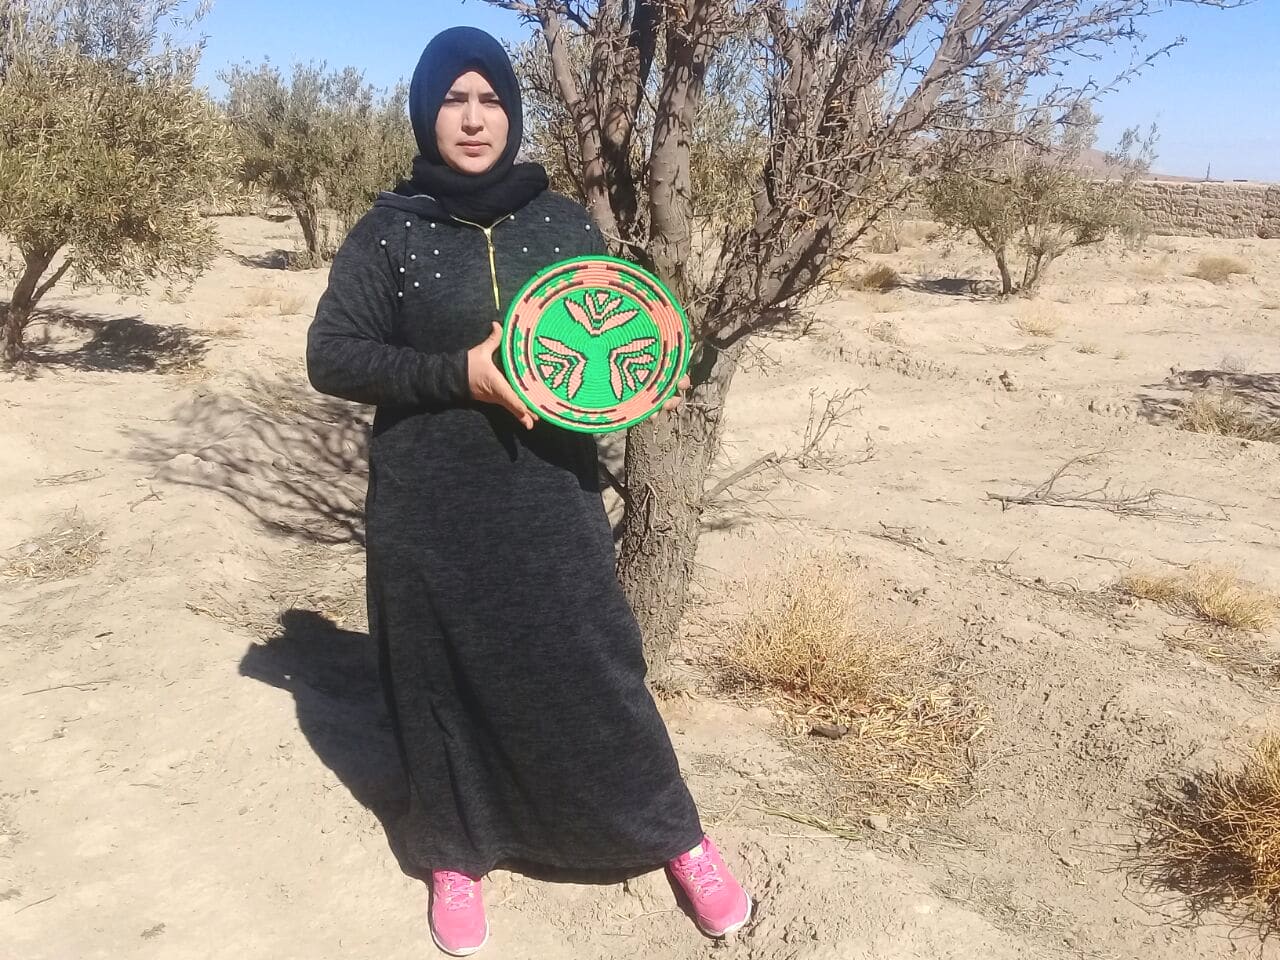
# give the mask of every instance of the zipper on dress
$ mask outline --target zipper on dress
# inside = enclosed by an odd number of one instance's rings
[[[485,227],[479,224],[456,217],[451,218],[458,222],[472,226],[482,231],[486,239],[491,276],[492,286],[495,304],[495,310],[500,313],[501,309],[500,302],[500,295],[496,270],[495,246],[493,242],[492,231],[498,224],[509,218],[509,216],[501,219],[489,227]]]

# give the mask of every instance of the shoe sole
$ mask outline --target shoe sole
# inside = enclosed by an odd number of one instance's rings
[[[704,927],[699,926],[703,933],[709,937],[718,939],[722,938],[743,928],[750,920],[753,914],[754,904],[749,894],[744,891],[744,894],[747,898],[747,908],[746,913],[743,919],[729,926],[718,932]]]
[[[458,950],[452,950],[444,946],[437,937],[434,929],[431,929],[431,937],[437,948],[446,954],[451,956],[462,957],[473,955],[481,950],[486,946],[490,933],[489,923],[486,918],[486,927],[484,937],[480,944],[474,947],[465,948]]]

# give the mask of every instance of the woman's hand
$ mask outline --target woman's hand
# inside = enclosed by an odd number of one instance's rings
[[[661,410],[665,412],[671,412],[677,410],[683,401],[680,394],[687,391],[691,387],[691,382],[688,376],[684,376],[677,384],[677,392],[669,399],[663,403]]]
[[[500,346],[502,335],[502,326],[494,321],[490,335],[485,341],[468,351],[467,358],[467,368],[468,384],[472,398],[478,401],[497,405],[505,408],[527,429],[532,429],[537,418],[520,400],[493,359]]]

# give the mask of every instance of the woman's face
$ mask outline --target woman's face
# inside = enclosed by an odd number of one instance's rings
[[[454,81],[437,115],[435,131],[439,153],[449,166],[464,174],[479,175],[491,169],[506,149],[509,123],[504,106],[485,77],[478,72],[469,71]]]

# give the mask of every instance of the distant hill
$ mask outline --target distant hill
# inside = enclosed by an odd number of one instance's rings
[[[1104,176],[1110,174],[1119,174],[1118,170],[1108,163],[1105,151],[1094,149],[1086,150],[1081,159],[1082,166],[1087,170]],[[1152,172],[1145,179],[1152,181],[1182,183],[1195,183],[1206,182],[1204,176],[1183,176]],[[1252,182],[1245,180],[1225,180],[1215,177],[1209,182]]]
[[[1081,155],[1081,164],[1085,169],[1105,176],[1111,174],[1117,175],[1121,172],[1113,165],[1108,163],[1106,151],[1095,149],[1089,149]],[[1196,177],[1180,176],[1157,173],[1151,173],[1145,178],[1153,181],[1174,182],[1201,182],[1204,177]]]

